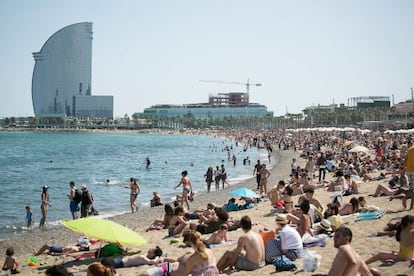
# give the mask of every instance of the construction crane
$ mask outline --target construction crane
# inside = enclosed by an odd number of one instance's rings
[[[244,85],[246,86],[246,90],[248,97],[249,95],[250,86],[262,86],[262,84],[261,83],[257,83],[253,84],[249,82],[249,79],[247,79],[247,83],[235,82],[224,81],[204,80],[200,80],[200,82],[220,83],[225,84],[233,84]]]

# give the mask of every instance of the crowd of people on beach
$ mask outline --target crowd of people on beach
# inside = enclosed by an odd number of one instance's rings
[[[294,267],[294,262],[299,258],[304,258],[307,246],[325,243],[326,239],[333,238],[334,247],[338,249],[327,275],[381,275],[380,269],[370,266],[378,261],[414,263],[414,215],[407,214],[374,236],[394,236],[400,248],[393,252],[377,252],[365,261],[351,245],[354,235],[352,229],[344,224],[343,218],[357,213],[360,220],[381,217],[385,211],[368,203],[371,197],[385,196],[390,200],[400,199],[403,208],[414,209],[414,148],[412,142],[413,137],[373,132],[343,131],[334,136],[330,133],[306,131],[291,133],[284,131],[269,131],[257,136],[250,134],[232,134],[236,141],[250,144],[260,139],[271,153],[273,145],[278,145],[279,150],[290,150],[299,154],[299,158],[292,158],[288,174],[290,178],[280,179],[273,187],[267,187],[271,173],[259,159],[254,166],[253,174],[256,178],[257,197],[252,198],[244,197],[239,199],[244,202],[238,206],[235,197],[219,206],[211,202],[204,208],[191,212],[190,203],[194,198],[192,183],[187,171],[182,171],[180,180],[174,189],[182,187],[182,192],[173,203],[163,203],[160,195],[155,192],[151,204],[164,207],[164,218],[156,219],[146,230],[165,231],[167,238],[183,237],[184,244],[193,250],[176,258],[163,255],[162,248],[156,247],[146,255],[116,256],[91,265],[87,269],[87,275],[115,275],[115,269],[134,266],[151,265],[142,275],[215,275],[232,269],[254,271],[270,264],[281,270]],[[249,216],[245,215],[238,219],[231,219],[228,213],[240,210],[242,206],[265,204],[260,201],[270,202],[272,210],[271,215],[275,217],[275,227],[257,232],[252,229],[254,224]],[[80,204],[81,217],[86,217],[93,204],[93,199],[86,186],[82,185],[79,202],[76,185],[72,180],[68,196],[73,219],[77,218]],[[224,164],[215,168],[209,167],[204,176],[209,193],[213,182],[217,192],[221,181],[223,190],[226,182]],[[227,232],[242,229],[234,249],[226,251],[221,257],[216,259],[213,245],[228,241]],[[131,210],[134,214],[139,209],[136,200],[141,188],[136,180],[132,177],[129,185]],[[42,217],[40,227],[44,227],[49,204],[48,187],[44,185],[41,198]],[[377,187],[368,197],[361,195],[360,188],[363,183],[384,180]],[[9,247],[3,268],[18,271],[18,266],[13,255],[13,249]],[[330,202],[323,202],[315,197],[315,191],[320,189],[332,195]],[[27,223],[34,220],[32,210],[27,205]],[[56,249],[50,245],[46,245],[39,250],[39,254]],[[362,147],[357,151],[351,150],[357,146]],[[235,165],[236,160],[229,156]],[[65,247],[58,248],[63,252]]]

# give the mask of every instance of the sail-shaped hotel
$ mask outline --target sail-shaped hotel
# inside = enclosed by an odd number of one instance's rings
[[[35,115],[47,117],[60,116],[85,117],[113,118],[113,96],[92,96],[91,76],[92,74],[92,43],[93,35],[91,22],[83,22],[67,26],[54,33],[44,44],[39,52],[33,53],[35,63],[32,80],[32,98]]]

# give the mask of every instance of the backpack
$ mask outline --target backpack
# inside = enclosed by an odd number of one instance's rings
[[[82,198],[82,193],[78,188],[77,190],[76,188],[74,197],[73,199],[75,203],[80,203]]]
[[[276,268],[276,270],[277,272],[282,271],[293,271],[297,269],[295,262],[291,261],[287,256],[283,255],[279,256],[273,260],[273,264]]]

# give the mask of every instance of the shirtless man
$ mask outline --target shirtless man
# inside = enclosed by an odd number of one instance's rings
[[[369,275],[380,275],[378,271],[373,269],[371,270],[365,263],[362,259],[355,251],[350,244],[352,240],[352,232],[349,228],[345,227],[340,227],[335,231],[334,238],[334,247],[338,248],[338,252],[333,261],[331,267],[329,271],[328,276],[355,275],[359,272],[362,276]]]
[[[115,267],[113,268],[117,268],[134,267],[144,265],[152,265],[160,263],[165,260],[161,257],[163,252],[159,246],[154,247],[156,248],[150,248],[148,251],[146,256],[138,254],[130,255],[131,256],[126,256],[106,257],[100,262],[105,265],[111,265]]]
[[[245,234],[240,237],[238,241],[237,247],[232,251],[226,251],[217,264],[218,271],[222,271],[228,267],[235,267],[240,270],[252,271],[259,268],[263,267],[265,264],[265,252],[264,243],[262,237],[257,233],[252,230],[251,219],[247,216],[243,216],[240,221],[241,227]]]
[[[271,205],[272,206],[274,207],[277,202],[282,200],[282,195],[284,191],[285,186],[285,182],[282,180],[280,180],[277,185],[273,187],[269,190],[268,195]]]

